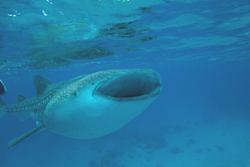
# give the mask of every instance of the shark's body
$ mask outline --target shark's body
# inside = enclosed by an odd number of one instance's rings
[[[14,145],[36,132],[42,129],[47,129],[53,132],[66,136],[74,138],[87,139],[96,138],[110,133],[122,127],[132,119],[145,110],[152,101],[156,98],[160,91],[160,80],[158,74],[151,70],[137,69],[135,70],[113,70],[103,71],[84,76],[80,76],[71,80],[62,83],[49,85],[49,81],[40,77],[36,77],[35,82],[37,86],[37,97],[25,100],[21,97],[18,99],[22,102],[12,105],[7,105],[0,108],[0,112],[16,113],[18,112],[29,113],[37,122],[37,127],[18,138],[10,144]]]

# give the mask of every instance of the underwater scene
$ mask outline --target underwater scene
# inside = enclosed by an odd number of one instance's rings
[[[0,167],[198,167],[250,167],[250,0],[231,1],[227,0],[80,0],[9,0],[0,2]]]

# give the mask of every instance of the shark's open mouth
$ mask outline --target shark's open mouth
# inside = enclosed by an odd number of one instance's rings
[[[130,73],[119,76],[114,78],[114,79],[106,81],[100,84],[100,86],[96,89],[96,93],[97,93],[102,96],[106,96],[118,99],[124,99],[139,98],[157,95],[160,91],[160,81],[159,77],[155,72],[151,71],[139,71],[131,73]]]

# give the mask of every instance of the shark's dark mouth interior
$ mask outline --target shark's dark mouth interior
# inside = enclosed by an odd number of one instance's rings
[[[102,84],[96,89],[97,93],[103,96],[107,96],[120,99],[127,98],[132,98],[145,96],[159,93],[160,83],[159,79],[157,75],[149,75],[143,74],[145,75],[139,74],[133,74],[131,75],[125,75],[109,81],[107,81]]]

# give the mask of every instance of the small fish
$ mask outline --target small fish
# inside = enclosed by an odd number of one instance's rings
[[[19,143],[30,136],[45,129],[64,136],[80,139],[91,139],[100,137],[111,133],[121,128],[134,118],[144,111],[156,98],[159,94],[161,90],[161,84],[159,75],[155,71],[148,69],[122,69],[120,70],[111,70],[101,71],[85,76],[79,76],[68,81],[65,81],[57,84],[53,84],[48,80],[40,76],[35,76],[34,80],[37,96],[33,98],[27,99],[23,96],[18,97],[18,103],[11,105],[0,105],[0,112],[9,113],[25,113],[31,115],[36,121],[36,127],[26,132],[22,135],[16,138],[9,143],[9,147],[12,147]]]

